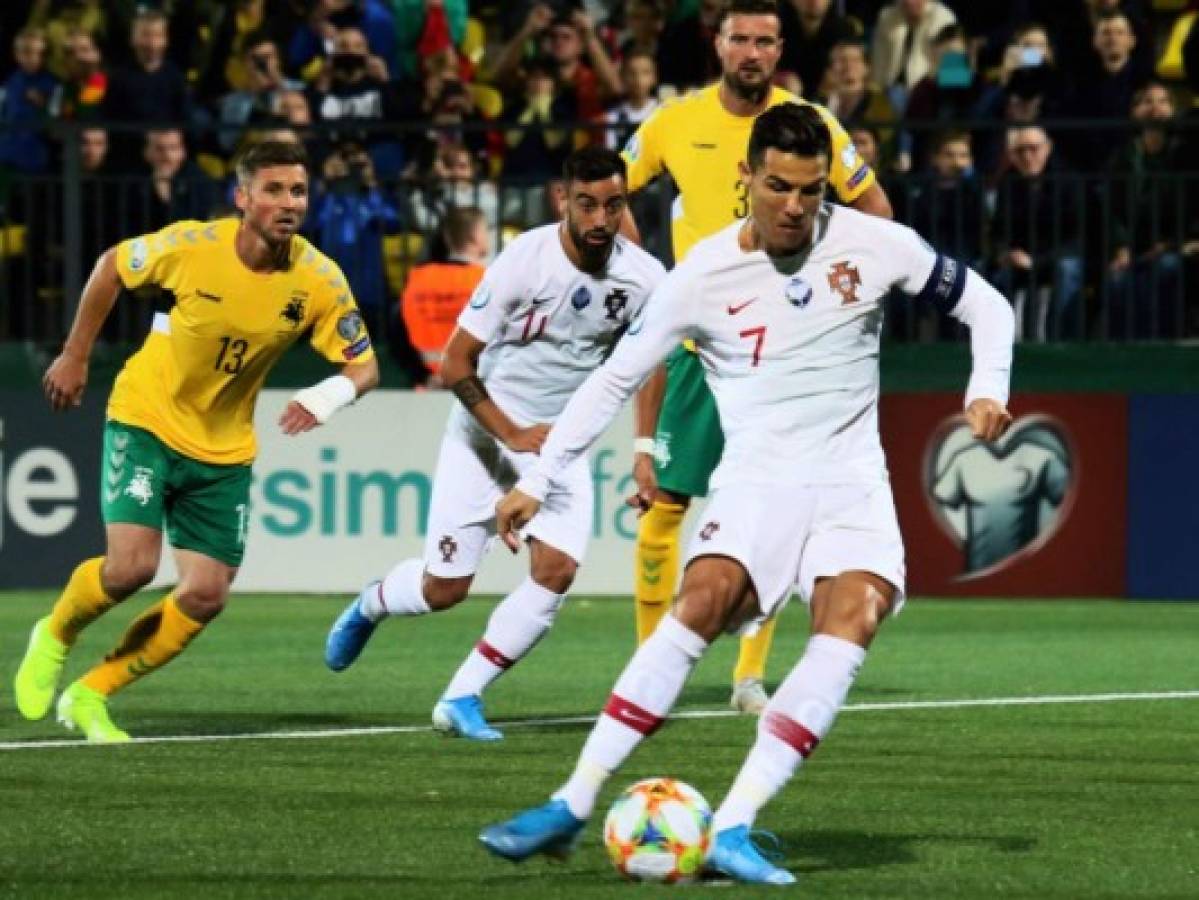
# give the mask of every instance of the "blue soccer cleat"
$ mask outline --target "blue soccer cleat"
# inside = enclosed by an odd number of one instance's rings
[[[469,695],[450,699],[444,699],[438,702],[433,709],[432,718],[434,728],[444,734],[479,741],[496,741],[504,739],[502,732],[490,726],[484,717],[482,702],[479,695]]]
[[[706,862],[708,868],[740,882],[779,885],[795,884],[797,880],[793,874],[769,861],[753,840],[749,828],[743,825],[722,830],[716,834]],[[778,840],[768,832],[756,832],[753,834],[768,838],[777,848]]]
[[[339,616],[328,633],[325,651],[325,661],[328,668],[336,672],[346,669],[358,658],[375,629],[377,624],[366,617],[361,610],[361,602],[367,592],[379,590],[380,581],[369,584],[363,590],[346,608]]]
[[[526,810],[505,822],[489,826],[480,833],[479,840],[491,853],[514,862],[521,862],[533,855],[539,853],[558,859],[566,859],[573,850],[586,823],[572,814],[564,800],[552,800],[543,805]]]

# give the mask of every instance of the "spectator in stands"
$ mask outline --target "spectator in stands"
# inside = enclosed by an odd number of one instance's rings
[[[97,42],[102,43],[112,36],[112,18],[108,3],[98,0],[77,0],[67,3],[50,0],[34,0],[29,6],[26,27],[41,29],[47,38],[47,69],[58,79],[65,80],[69,77],[68,60],[70,53],[70,38],[76,32],[81,31],[95,36]],[[20,2],[5,5],[20,8]]]
[[[933,54],[932,45],[934,37],[946,26],[956,22],[955,14],[939,0],[897,0],[880,11],[874,31],[872,51],[872,69],[874,77],[887,92],[897,111],[902,115],[906,107],[907,93],[931,70]]]
[[[466,37],[469,14],[469,0],[390,0],[397,33],[397,57],[395,71],[397,77],[411,79],[419,75],[421,69],[420,60],[428,55],[441,52],[447,47],[461,47]]]
[[[145,137],[143,156],[150,180],[148,227],[133,229],[139,234],[159,229],[172,222],[186,219],[207,220],[220,201],[219,186],[203,172],[189,156],[182,131],[178,129],[149,130]]]
[[[662,6],[659,0],[630,0],[626,5],[625,18],[625,32],[620,44],[622,60],[635,53],[647,54],[657,62],[660,54],[668,52],[660,40],[665,24],[665,18]]]
[[[540,58],[525,64],[526,76],[523,99],[512,106],[506,118],[510,123],[522,127],[510,129],[506,135],[507,149],[504,164],[504,176],[542,181],[559,173],[566,157],[571,151],[571,130],[567,126],[578,118],[573,94],[559,89],[556,76],[558,67],[552,59]]]
[[[411,192],[411,217],[413,224],[423,232],[432,233],[452,209],[469,207],[481,210],[490,234],[490,246],[498,247],[501,218],[498,193],[492,181],[480,179],[476,158],[464,144],[448,143],[442,145],[436,155],[424,184]]]
[[[1086,91],[1093,70],[1095,30],[1101,17],[1113,13],[1122,13],[1131,25],[1135,38],[1135,45],[1132,51],[1137,68],[1147,77],[1152,69],[1152,32],[1143,10],[1145,4],[1140,0],[1056,0],[1048,3],[1039,3],[1035,9],[1036,17],[1043,22],[1057,45],[1059,70],[1071,80],[1076,90]]]
[[[409,272],[399,305],[399,319],[417,359],[405,365],[418,386],[443,388],[439,375],[443,351],[460,314],[485,273],[485,263],[491,256],[493,250],[486,218],[482,211],[473,207],[457,207],[447,211],[440,224],[440,242],[446,250],[441,258],[416,266]]]
[[[968,37],[964,29],[955,23],[942,28],[933,39],[931,69],[912,89],[909,95],[905,115],[905,120],[926,127],[913,129],[912,146],[913,161],[917,168],[929,166],[932,134],[928,126],[972,118],[981,99],[982,85],[974,70],[969,57]]]
[[[977,269],[983,265],[984,202],[982,188],[974,172],[970,132],[955,129],[938,133],[932,140],[929,163],[923,177],[914,181],[904,200],[901,218],[942,252]]]
[[[88,121],[102,118],[104,101],[108,88],[108,76],[103,67],[103,61],[100,49],[93,35],[85,31],[77,30],[70,33],[66,39],[64,64],[65,78],[52,105],[52,113],[63,120]]]
[[[219,104],[219,143],[227,152],[236,145],[241,131],[247,125],[284,117],[281,107],[281,99],[284,91],[296,92],[303,89],[303,83],[284,77],[280,50],[268,32],[259,31],[248,36],[243,40],[241,56],[245,80],[245,89],[230,92],[222,97]]]
[[[309,16],[293,32],[287,51],[287,71],[300,74],[307,81],[313,81],[328,70],[325,65],[328,48],[332,46],[334,54],[342,52],[335,47],[340,33],[351,29],[362,36],[363,44],[360,55],[374,57],[379,61],[372,66],[375,75],[382,74],[382,80],[387,81],[397,60],[396,25],[391,11],[383,0],[311,0]]]
[[[1018,334],[1037,339],[1082,337],[1082,305],[1083,267],[1081,255],[1083,194],[1080,180],[1055,162],[1053,141],[1042,127],[1030,124],[1008,130],[1007,145],[1011,168],[997,184],[997,205],[992,228],[992,242],[997,264],[992,281],[1016,306]]]
[[[861,23],[843,16],[833,9],[831,0],[781,0],[779,7],[783,43],[779,69],[795,72],[799,77],[803,96],[813,100],[832,91],[832,85],[824,83],[825,76],[831,67],[831,53],[838,44],[850,40],[862,40]]]
[[[619,149],[636,129],[659,105],[656,98],[657,82],[657,67],[654,57],[649,53],[642,50],[635,50],[625,55],[621,68],[622,82],[625,88],[624,100],[604,113],[606,145],[612,149]]]
[[[110,118],[128,122],[181,123],[187,120],[190,107],[187,83],[183,74],[166,56],[169,44],[167,16],[156,8],[143,8],[133,19],[130,41],[134,56],[134,65],[114,70],[106,100],[105,113]]]
[[[57,88],[57,80],[45,69],[46,39],[41,30],[27,28],[17,33],[12,44],[17,69],[3,84],[3,99],[0,108],[0,166],[28,174],[42,173],[48,168],[49,151],[44,137],[36,127],[48,118],[51,99]]]
[[[880,130],[877,134],[889,151],[894,132],[884,126],[897,120],[895,110],[886,95],[871,79],[866,47],[860,38],[852,37],[837,42],[830,50],[827,78],[823,79],[830,89],[821,101],[838,120],[846,125],[864,123]]]
[[[1187,238],[1183,216],[1186,192],[1178,173],[1192,167],[1180,139],[1167,128],[1176,115],[1173,99],[1163,83],[1153,80],[1133,93],[1131,119],[1145,126],[1118,151],[1109,164],[1107,186],[1110,196],[1109,262],[1106,290],[1109,313],[1109,333],[1124,337],[1178,338],[1183,334],[1183,305],[1180,278],[1182,267],[1180,248]]]
[[[337,30],[333,45],[334,53],[327,59],[314,84],[311,107],[319,121],[338,124],[365,123],[377,125],[400,118],[400,106],[390,83],[386,61],[371,52],[365,34],[357,28],[350,27]],[[398,175],[402,168],[403,153],[399,142],[374,130],[339,127],[330,139],[334,141],[352,140],[369,148],[376,171],[383,177],[389,179]]]
[[[670,86],[680,93],[692,88],[705,86],[721,76],[721,66],[715,50],[718,22],[724,6],[724,0],[699,0],[698,9],[668,23],[663,32],[660,44],[663,50],[658,59],[660,84]]]
[[[383,235],[400,230],[399,212],[380,190],[375,168],[371,157],[362,144],[342,141],[326,158],[322,167],[322,181],[318,183],[307,225],[319,247],[339,264],[350,284],[352,292],[368,321],[379,323],[389,305],[383,255]]]
[[[1148,77],[1148,70],[1132,55],[1137,41],[1130,19],[1122,11],[1105,12],[1097,18],[1094,35],[1095,62],[1084,72],[1085,79],[1077,86],[1070,112],[1080,117],[1123,121],[1127,118],[1134,90]],[[1104,169],[1123,136],[1112,130],[1098,139],[1092,134],[1082,135],[1072,143],[1074,159],[1089,169]]]
[[[604,101],[619,96],[622,92],[620,76],[598,37],[592,19],[582,9],[556,16],[548,5],[539,2],[531,9],[523,27],[501,50],[492,71],[493,80],[510,86],[516,83],[521,60],[529,40],[535,40],[542,58],[553,60],[559,93],[570,96],[577,118],[593,122],[602,114]]]

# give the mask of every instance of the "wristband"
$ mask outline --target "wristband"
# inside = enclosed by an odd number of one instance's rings
[[[639,437],[634,439],[633,444],[633,450],[635,454],[642,453],[648,454],[652,456],[656,456],[656,439],[651,437]]]
[[[320,424],[324,425],[336,411],[353,402],[357,397],[357,389],[354,383],[349,377],[340,374],[329,377],[315,385],[298,391],[292,399],[315,417]]]

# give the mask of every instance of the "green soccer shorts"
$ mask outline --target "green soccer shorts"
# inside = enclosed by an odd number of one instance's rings
[[[703,497],[707,494],[710,476],[720,460],[725,443],[714,398],[705,380],[703,369],[697,354],[680,346],[667,358],[667,382],[656,435],[655,465],[659,486],[666,491],[688,497]]]
[[[129,523],[161,530],[166,522],[168,539],[174,548],[197,552],[233,567],[239,567],[243,558],[248,523],[251,470],[250,464],[220,465],[201,462],[171,449],[151,432],[109,419],[105,426],[101,467],[101,508],[105,524]]]

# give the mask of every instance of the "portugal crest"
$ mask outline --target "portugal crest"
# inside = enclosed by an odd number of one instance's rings
[[[855,290],[862,283],[858,269],[848,261],[839,261],[830,268],[828,275],[828,282],[831,289],[839,293],[842,298],[842,306],[859,301]]]

